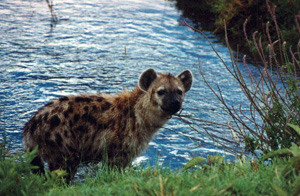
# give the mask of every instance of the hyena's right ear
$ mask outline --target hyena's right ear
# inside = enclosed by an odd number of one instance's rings
[[[157,75],[153,68],[152,70],[151,68],[147,70],[142,73],[139,80],[139,85],[140,89],[145,90],[143,91],[147,91],[151,84],[157,77]]]

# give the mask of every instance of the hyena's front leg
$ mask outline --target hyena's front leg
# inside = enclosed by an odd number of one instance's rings
[[[44,172],[44,164],[40,156],[37,156],[31,161],[31,165],[39,167],[35,169],[32,169],[32,172],[35,174],[44,174],[45,170]]]
[[[78,166],[80,162],[78,161],[80,160],[75,160],[59,159],[62,161],[50,161],[48,162],[49,166],[49,170],[52,171],[59,170],[63,170],[67,172],[67,173],[64,177],[68,183],[72,181],[77,171]]]

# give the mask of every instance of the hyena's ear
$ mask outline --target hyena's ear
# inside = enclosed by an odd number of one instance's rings
[[[145,71],[141,74],[139,81],[139,85],[140,89],[145,90],[143,91],[147,91],[150,86],[152,83],[157,77],[157,75],[155,71],[153,70],[155,69],[149,69]]]
[[[188,70],[186,70],[184,71],[178,75],[177,76],[177,77],[182,83],[185,89],[185,92],[189,91],[192,85],[193,78],[192,73]]]

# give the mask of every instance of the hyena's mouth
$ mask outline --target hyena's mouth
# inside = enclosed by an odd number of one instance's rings
[[[171,105],[173,106],[163,107],[165,106],[160,106],[163,112],[168,113],[166,114],[172,115],[176,113],[180,110],[181,106],[179,105]]]

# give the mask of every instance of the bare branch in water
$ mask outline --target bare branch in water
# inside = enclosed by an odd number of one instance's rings
[[[51,22],[53,23],[57,23],[58,21],[58,19],[55,12],[54,11],[54,5],[52,0],[46,0],[46,2],[50,11],[51,15]]]

